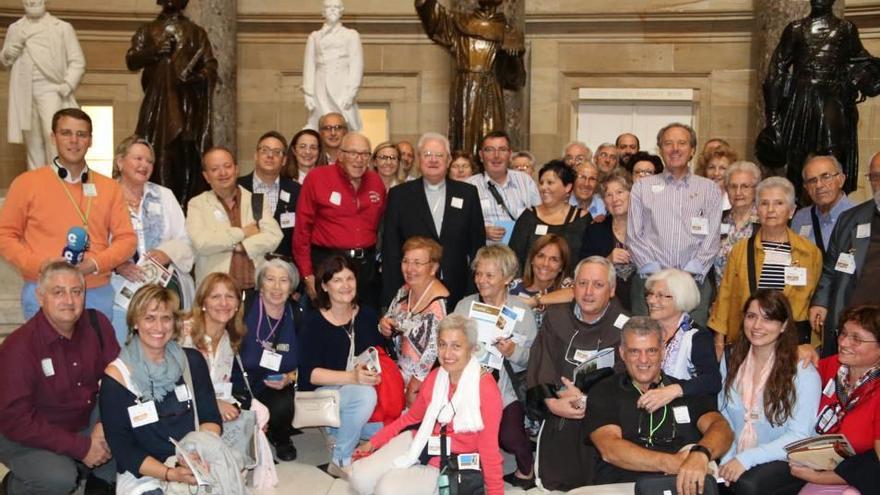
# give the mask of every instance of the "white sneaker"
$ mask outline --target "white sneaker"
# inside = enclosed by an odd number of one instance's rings
[[[350,464],[346,466],[341,467],[334,462],[330,462],[327,468],[327,473],[334,477],[342,479],[348,481],[352,472],[352,468]]]

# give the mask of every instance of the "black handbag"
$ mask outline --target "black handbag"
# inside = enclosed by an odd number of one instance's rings
[[[484,495],[485,493],[483,473],[481,469],[460,469],[458,455],[450,455],[447,451],[447,438],[446,433],[447,425],[442,425],[440,431],[440,437],[441,455],[440,462],[441,470],[439,480],[439,495]]]
[[[677,495],[676,476],[670,475],[671,476],[648,477],[637,480],[635,484],[635,495],[663,495],[668,494]],[[718,495],[719,491],[718,484],[715,478],[707,474],[704,483],[703,495]]]

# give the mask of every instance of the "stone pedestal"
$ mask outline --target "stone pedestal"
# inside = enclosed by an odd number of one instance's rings
[[[208,34],[218,66],[218,82],[213,97],[213,144],[227,147],[235,152],[237,145],[237,0],[199,0],[190,2],[187,8],[187,15],[195,22],[205,29]]]

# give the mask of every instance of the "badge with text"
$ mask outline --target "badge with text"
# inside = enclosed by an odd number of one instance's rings
[[[855,258],[853,254],[849,253],[840,253],[837,261],[835,265],[835,270],[838,271],[849,274],[854,274],[856,269]]]
[[[433,456],[437,456],[441,455],[441,451],[440,436],[430,436],[428,443],[428,455]],[[446,440],[447,453],[451,453],[451,438],[447,435]]]
[[[622,329],[624,325],[628,322],[629,318],[629,317],[623,314],[620,314],[615,320],[613,324],[616,328]]]
[[[805,267],[790,266],[786,266],[784,270],[784,280],[786,285],[797,286],[807,286],[807,271]]]
[[[232,382],[225,382],[223,383],[214,383],[215,397],[222,400],[232,400]]]
[[[458,197],[453,197],[450,203],[451,207],[458,209],[462,209],[463,205],[463,199]]]
[[[731,230],[731,225],[726,223],[722,223],[720,226],[720,235],[725,236],[725,235],[729,235]]]
[[[662,184],[655,184],[651,186],[651,189],[653,193],[660,193],[664,191],[666,187]]]
[[[259,365],[264,368],[274,371],[279,371],[281,364],[282,358],[281,354],[279,354],[269,349],[264,349],[261,357]]]
[[[46,377],[51,377],[55,375],[55,370],[51,358],[43,358],[41,362],[42,371]]]
[[[812,229],[813,228],[809,225],[802,225],[799,230],[799,235],[806,238],[810,236]]]
[[[162,204],[150,202],[152,203],[148,203],[147,208],[148,213],[152,215],[162,215],[162,210],[161,205]]]
[[[470,453],[466,454],[458,454],[458,465],[460,470],[480,470],[480,459],[479,454],[475,453]]]
[[[189,390],[185,384],[180,384],[175,387],[175,394],[179,402],[185,402],[191,399],[190,395]]]
[[[791,254],[787,252],[778,251],[772,250],[765,250],[765,256],[764,263],[774,265],[778,265],[787,266],[791,265]]]
[[[279,193],[279,200],[283,202],[290,202],[290,194],[288,191],[282,190]]]
[[[546,235],[548,232],[548,225],[542,224],[540,224],[536,226],[535,231],[535,235],[540,236]]]
[[[154,401],[148,401],[128,407],[128,412],[132,427],[136,428],[158,422],[159,420]]]
[[[337,206],[341,205],[342,199],[341,195],[338,191],[334,191],[330,193],[329,201],[330,203]]]
[[[865,224],[860,224],[857,226],[856,239],[869,238],[871,235],[871,226],[870,222]]]
[[[295,212],[286,212],[281,214],[280,219],[280,224],[281,228],[291,228],[295,227],[296,216]]]
[[[89,197],[96,197],[97,195],[97,189],[95,184],[91,183],[87,183],[83,184],[83,192],[84,196]]]
[[[825,396],[831,398],[835,395],[836,391],[836,383],[834,378],[832,376],[827,382],[822,392]]]
[[[676,423],[683,424],[687,424],[691,422],[687,406],[678,406],[672,408]]]
[[[226,220],[226,213],[218,209],[213,209],[213,214],[216,220],[218,221],[222,221]]]
[[[708,218],[704,217],[691,217],[691,233],[695,235],[705,236],[709,234],[709,227]]]

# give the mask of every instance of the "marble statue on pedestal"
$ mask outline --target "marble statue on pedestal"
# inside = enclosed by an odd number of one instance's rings
[[[155,163],[151,180],[172,190],[179,201],[184,205],[191,198],[206,190],[207,186],[201,173],[201,154],[212,146],[212,97],[217,80],[217,64],[207,32],[183,14],[189,0],[156,0],[163,10],[156,19],[140,27],[132,38],[131,46],[126,55],[128,70],[143,70],[141,80],[144,96],[139,115],[136,133],[150,142],[155,149]]]
[[[415,0],[415,7],[426,33],[433,41],[449,50],[456,61],[450,97],[449,138],[453,149],[463,149],[477,156],[477,147],[482,137],[492,131],[505,129],[503,89],[517,89],[525,84],[525,72],[522,56],[525,50],[523,33],[509,24],[500,8],[504,0],[478,0],[478,9],[468,13],[451,13],[436,0]]]
[[[763,87],[766,125],[756,141],[756,154],[763,165],[775,169],[785,168],[787,177],[800,191],[802,187],[802,168],[810,154],[833,154],[842,165],[846,176],[844,188],[848,193],[856,188],[858,171],[858,116],[857,103],[880,93],[880,59],[871,56],[862,45],[856,25],[833,15],[832,8],[835,0],[810,0],[811,11],[808,17],[794,21],[787,26],[773,55]]]
[[[356,102],[356,98],[361,85],[363,74],[363,51],[358,31],[342,26],[341,19],[344,9],[343,0],[324,0],[323,7],[324,24],[320,30],[310,33],[305,50],[303,74],[303,90],[306,107],[309,113],[307,128],[317,130],[320,117],[328,113],[335,112],[342,114],[347,122],[349,131],[359,131],[362,126]]]
[[[73,27],[68,23],[53,16],[46,11],[45,0],[22,0],[25,16],[9,26],[0,56],[0,63],[11,68],[9,85],[8,138],[9,143],[23,143],[27,146],[28,168],[33,169],[46,164],[58,154],[51,139],[51,120],[55,112],[63,108],[79,107],[73,95],[85,71],[85,59]]]

